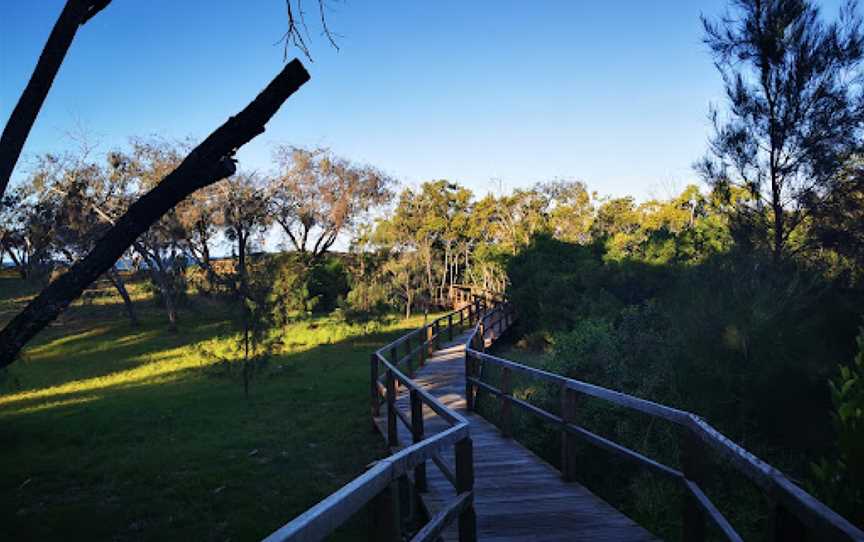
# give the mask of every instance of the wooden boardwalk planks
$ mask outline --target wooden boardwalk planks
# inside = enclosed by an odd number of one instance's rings
[[[471,435],[474,443],[475,505],[478,518],[478,538],[483,541],[556,541],[586,540],[641,541],[656,540],[651,534],[579,484],[563,482],[559,472],[514,440],[502,437],[498,428],[478,415],[466,411],[463,349],[466,336],[462,335],[435,352],[415,375],[413,379],[447,406],[467,417],[471,424]],[[432,514],[456,495],[453,486],[431,461],[427,467],[428,491],[422,495],[424,503]],[[445,424],[424,406],[425,432],[430,435],[446,428]],[[400,389],[396,408],[410,415],[409,395]],[[410,444],[411,434],[405,426],[399,423],[399,441],[402,446]],[[444,541],[457,540],[455,525],[443,533]],[[442,459],[453,469],[453,454],[450,450]],[[379,427],[386,422],[386,416],[379,419]]]

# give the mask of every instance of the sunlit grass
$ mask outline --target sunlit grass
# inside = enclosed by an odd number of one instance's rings
[[[0,383],[0,498],[0,540],[41,539],[258,540],[360,473],[384,452],[380,437],[372,433],[368,417],[368,353],[423,322],[423,316],[379,324],[350,324],[336,317],[317,317],[272,331],[271,338],[281,341],[268,370],[254,379],[248,400],[240,382],[213,367],[218,357],[226,357],[239,337],[224,306],[192,297],[192,306],[181,309],[179,334],[168,333],[164,313],[149,300],[135,303],[143,324],[136,328],[127,323],[121,303],[75,304],[58,323],[43,331],[20,361],[3,374]],[[9,308],[21,297],[23,287],[12,278],[0,277],[0,307]],[[365,519],[352,522],[340,536],[351,541]],[[0,321],[11,316],[3,311]]]

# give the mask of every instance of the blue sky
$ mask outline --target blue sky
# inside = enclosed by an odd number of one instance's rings
[[[491,189],[496,178],[506,189],[560,177],[581,179],[601,194],[665,196],[696,179],[690,165],[704,153],[709,130],[707,113],[710,102],[722,103],[721,81],[702,42],[699,14],[720,15],[727,4],[717,1],[591,2],[576,0],[526,2],[504,1],[443,1],[349,0],[333,5],[327,19],[338,36],[339,52],[330,47],[313,26],[311,81],[283,107],[266,131],[238,154],[243,168],[267,171],[273,144],[327,145],[339,154],[376,165],[408,184],[439,178],[455,179],[481,194]],[[283,0],[116,0],[79,32],[25,148],[25,158],[73,145],[66,133],[80,125],[106,149],[121,145],[129,136],[202,137],[247,103],[283,66],[283,48],[275,44],[287,27]],[[59,0],[6,0],[0,3],[0,117],[5,121],[29,75],[63,2]],[[18,164],[17,179],[26,174],[26,164]]]

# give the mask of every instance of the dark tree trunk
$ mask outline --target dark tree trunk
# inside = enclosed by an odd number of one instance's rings
[[[7,247],[6,251],[9,255],[15,267],[22,279],[26,279],[27,275],[26,270],[22,263],[16,255],[11,247]]]
[[[177,332],[177,315],[176,290],[168,268],[167,268],[158,248],[149,248],[140,241],[133,241],[132,246],[146,264],[148,273],[161,295],[162,300],[162,304],[166,311],[166,315],[169,322],[169,330],[173,332]]]
[[[52,30],[29,81],[12,112],[0,138],[0,197],[4,194],[10,178],[31,129],[79,27],[84,24],[109,4],[111,0],[68,0]]]
[[[241,297],[242,296],[246,295],[246,280],[247,274],[246,265],[246,248],[247,240],[242,227],[237,229],[238,253],[238,281],[237,290]]]
[[[139,236],[173,207],[194,191],[231,175],[237,170],[232,156],[236,150],[264,131],[264,126],[287,99],[309,79],[309,74],[296,58],[240,113],[230,118],[187,155],[183,162],[154,188],[131,205],[125,214],[108,230],[87,255],[46,288],[0,331],[0,368],[12,364],[25,344],[53,320],[91,283],[110,268]]]
[[[121,297],[124,304],[124,308],[130,321],[130,324],[137,327],[140,323],[138,319],[134,306],[126,288],[125,283],[120,275],[115,268],[111,268],[106,274],[106,275]]]
[[[210,290],[214,289],[219,284],[219,278],[212,264],[209,247],[206,241],[202,235],[202,252],[199,264],[204,269]]]

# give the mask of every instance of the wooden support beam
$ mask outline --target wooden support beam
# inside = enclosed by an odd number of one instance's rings
[[[393,448],[398,446],[398,433],[396,409],[396,382],[392,370],[387,370],[386,375],[387,401],[387,442],[389,447]]]
[[[500,423],[502,435],[507,438],[512,438],[512,405],[509,399],[512,395],[512,373],[509,367],[502,367],[501,389],[502,395],[500,398]]]
[[[418,443],[422,441],[424,437],[424,428],[423,405],[420,394],[414,388],[410,392],[411,416],[412,438],[413,443]],[[418,492],[427,492],[426,465],[425,460],[416,466],[414,470],[414,480],[415,486]]]
[[[469,436],[455,444],[456,490],[457,494],[468,492],[473,492],[474,484],[473,443]],[[459,542],[477,542],[477,522],[472,498],[468,505],[459,515],[458,524]]]
[[[428,329],[425,325],[420,329],[419,338],[420,336],[419,353],[419,367],[421,368],[425,366],[427,355],[428,357],[428,348],[427,344],[428,338]]]
[[[473,385],[470,378],[474,377],[474,361],[472,356],[466,349],[465,354],[465,388],[466,408],[469,412],[475,410],[474,401]]]
[[[680,457],[681,469],[685,478],[700,486],[704,483],[706,451],[702,442],[688,428],[683,428],[680,440]],[[687,492],[683,496],[682,519],[682,542],[703,542],[706,538],[706,519],[704,511],[697,500],[691,493]]]
[[[428,347],[427,349],[427,353],[430,357],[434,353],[435,349],[434,340],[433,341],[434,333],[434,323],[426,326],[426,342]]]
[[[769,500],[768,536],[767,539],[771,542],[804,542],[807,538],[807,530],[805,525],[783,505],[773,500]]]
[[[577,458],[576,453],[577,441],[577,437],[565,428],[561,434],[561,470],[563,479],[568,482],[575,481],[577,472]],[[576,392],[567,387],[566,383],[561,386],[561,416],[564,423],[576,424],[576,420],[578,396]]]
[[[395,480],[371,500],[369,506],[370,514],[367,541],[372,542],[401,542],[401,522],[399,518],[399,507],[398,490]]]
[[[405,340],[407,363],[408,376],[413,378],[414,374],[414,370],[413,357],[411,347],[411,335],[407,335]]]
[[[370,357],[370,400],[371,414],[373,418],[380,416],[380,397],[378,389],[379,369],[379,363],[377,353],[373,353]],[[373,419],[373,429],[376,427]]]

